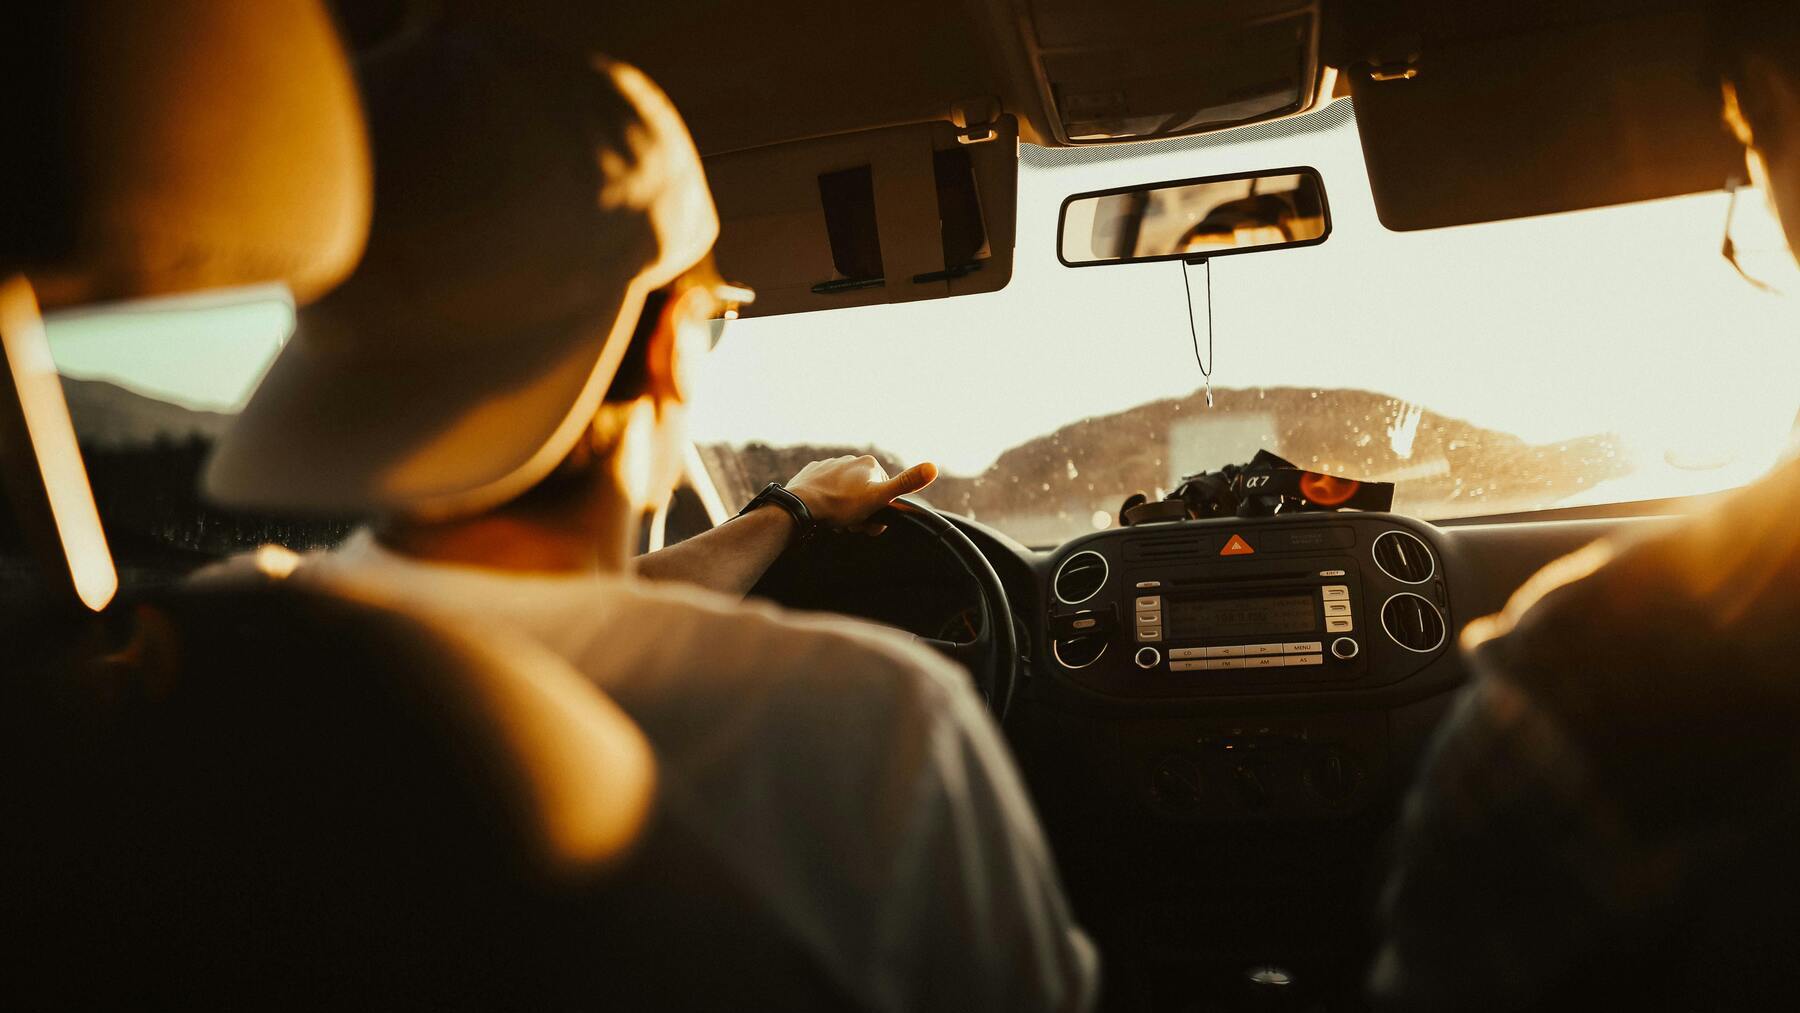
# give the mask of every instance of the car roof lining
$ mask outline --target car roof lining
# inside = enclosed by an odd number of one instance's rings
[[[1529,0],[1497,5],[1447,5],[1431,0],[1328,1],[1321,4],[1320,63],[1340,70],[1339,93],[1356,94],[1371,182],[1384,223],[1402,230],[1495,220],[1690,193],[1723,185],[1737,156],[1718,125],[1716,88],[1707,76],[1701,0]],[[510,25],[607,52],[642,66],[671,93],[706,155],[957,116],[958,109],[991,102],[1018,119],[1019,140],[1047,147],[1071,146],[1055,109],[1057,83],[1046,79],[1044,54],[1105,50],[1158,25],[1199,17],[1177,0],[1128,0],[1100,17],[1064,0],[903,0],[883,4],[820,5],[794,0],[716,3],[670,0],[649,8],[584,0],[516,0],[505,15]],[[1295,0],[1233,0],[1206,10],[1208,31],[1246,40],[1272,17],[1313,5]],[[1370,68],[1397,61],[1424,71],[1413,79],[1374,88]],[[459,17],[492,17],[491,7],[473,0],[444,0]],[[1331,97],[1320,79],[1297,112],[1314,110]],[[1685,26],[1673,34],[1657,26],[1678,22]]]

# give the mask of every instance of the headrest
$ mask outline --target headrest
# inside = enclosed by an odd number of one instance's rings
[[[26,272],[46,307],[270,281],[284,281],[304,303],[345,277],[361,254],[370,207],[370,169],[354,81],[328,15],[317,0],[161,0],[149,3],[78,0],[66,3],[32,3],[9,15],[3,56],[18,78],[9,82],[9,181],[0,191],[0,275]]]

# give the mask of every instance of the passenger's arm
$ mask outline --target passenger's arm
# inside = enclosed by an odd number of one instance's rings
[[[636,559],[636,574],[650,580],[685,582],[728,594],[743,595],[756,583],[791,541],[796,531],[791,517],[778,507],[765,506],[670,547]],[[785,485],[799,497],[820,524],[829,528],[864,529],[871,515],[897,498],[923,489],[934,480],[938,471],[933,463],[920,463],[890,478],[872,456],[834,458],[810,463]]]
[[[1555,1007],[1594,959],[1589,943],[1617,935],[1623,914],[1645,899],[1630,884],[1643,856],[1610,802],[1597,788],[1584,757],[1549,709],[1507,677],[1488,672],[1474,683],[1444,722],[1404,809],[1394,867],[1382,898],[1382,937],[1369,983],[1378,1008],[1390,1010],[1505,1010]]]

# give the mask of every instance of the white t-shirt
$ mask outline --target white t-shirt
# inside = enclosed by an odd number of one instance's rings
[[[362,530],[333,552],[308,554],[290,579],[348,588],[460,624],[501,623],[539,639],[605,690],[642,728],[658,755],[661,803],[806,944],[846,990],[868,1007],[883,1010],[1077,1010],[1091,1007],[1097,990],[1097,957],[1068,911],[1045,841],[1008,752],[964,671],[893,630],[839,617],[798,614],[685,586],[618,576],[539,576],[423,562],[388,551]]]

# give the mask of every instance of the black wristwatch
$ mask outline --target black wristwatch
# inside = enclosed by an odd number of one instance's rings
[[[736,515],[740,517],[764,505],[774,505],[785,511],[794,520],[797,530],[794,541],[807,539],[814,535],[820,526],[803,500],[787,489],[779,482],[770,482]]]

